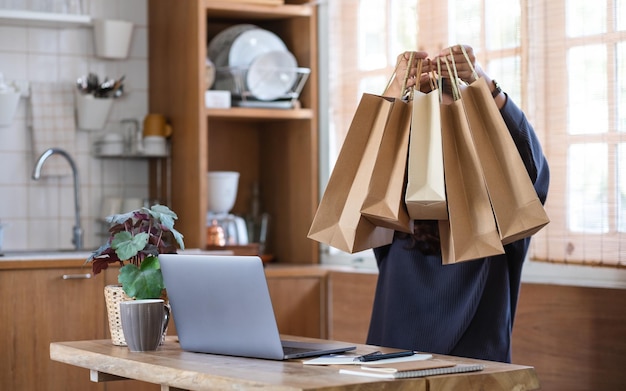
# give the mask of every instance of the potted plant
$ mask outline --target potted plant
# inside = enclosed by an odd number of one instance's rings
[[[110,264],[118,263],[121,267],[118,277],[119,286],[106,286],[105,290],[111,335],[114,345],[126,345],[119,321],[119,302],[125,300],[159,298],[166,298],[165,288],[158,258],[158,254],[169,253],[176,253],[178,247],[184,249],[183,235],[174,228],[174,223],[178,216],[166,206],[157,204],[149,208],[142,208],[125,213],[108,216],[105,220],[110,224],[108,240],[88,258],[86,262],[91,262],[94,275],[108,268]]]

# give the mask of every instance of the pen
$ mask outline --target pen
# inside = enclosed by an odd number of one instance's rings
[[[379,351],[373,351],[375,352],[368,353],[354,358],[354,361],[366,361],[364,360],[368,357],[371,357],[376,355],[380,355],[382,353]]]
[[[388,353],[374,352],[358,357],[357,360],[364,362],[375,361],[394,358],[411,356],[416,353],[413,351],[410,350],[406,351],[401,351]]]

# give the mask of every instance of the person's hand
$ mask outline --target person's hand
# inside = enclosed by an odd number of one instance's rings
[[[452,68],[453,60],[456,67],[458,78],[469,84],[476,80],[478,78],[484,78],[488,86],[492,87],[492,79],[489,77],[476,60],[473,48],[468,45],[456,45],[442,50],[432,61],[432,66],[436,67],[438,58],[442,59],[445,57]],[[442,60],[441,65],[441,76],[445,78],[449,78],[451,77],[446,66]],[[466,56],[463,52],[462,46],[465,50]]]
[[[456,75],[463,81],[470,84],[478,78],[483,78],[490,89],[494,88],[493,81],[482,68],[476,60],[475,54],[473,48],[468,45],[456,45],[442,50],[429,64],[437,72],[437,60],[445,58],[448,62],[452,71],[453,62],[456,67]],[[444,62],[441,60],[440,69],[440,76],[450,80],[451,76]],[[496,105],[501,109],[506,101],[505,94],[500,94],[495,97]],[[465,53],[462,52],[465,48]]]
[[[480,65],[476,62],[476,58],[472,47],[468,45],[456,45],[444,49],[432,59],[432,66],[437,72],[440,68],[440,76],[450,79],[455,75],[450,75],[450,71],[454,72],[453,66],[456,67],[456,73],[461,80],[468,83],[475,81],[477,77],[482,77],[486,76]],[[450,69],[445,65],[444,59],[448,62]],[[465,55],[463,52],[463,47],[465,50]],[[436,63],[440,61],[439,65]]]
[[[422,66],[423,68],[427,62],[428,54],[425,52],[414,52],[407,51],[398,55],[397,60],[396,72],[395,79],[384,95],[398,97],[403,95],[405,91],[402,91],[403,86],[407,88],[415,86],[417,77],[418,67],[418,59],[423,61]],[[428,83],[428,76],[423,73],[420,76],[420,83],[422,83],[422,79]],[[413,53],[413,60],[411,64],[408,64],[412,53]],[[406,85],[404,85],[405,78],[407,76]],[[407,67],[410,73],[407,74]]]

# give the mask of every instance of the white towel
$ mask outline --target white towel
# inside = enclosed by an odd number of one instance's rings
[[[75,157],[75,139],[76,131],[74,113],[74,86],[70,83],[54,83],[32,82],[30,100],[30,125],[32,138],[33,158],[33,167],[39,157],[46,149],[54,147],[64,149],[70,156]],[[41,176],[56,176],[71,175],[72,171],[68,161],[60,155],[52,155],[45,163],[41,172]]]

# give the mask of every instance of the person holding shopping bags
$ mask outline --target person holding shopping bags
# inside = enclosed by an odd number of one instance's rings
[[[505,254],[447,265],[442,264],[437,221],[417,220],[413,234],[396,232],[391,244],[374,249],[379,272],[371,320],[367,340],[368,344],[511,363],[511,338],[521,281],[522,269],[530,243],[529,237],[504,245]],[[517,148],[540,201],[545,204],[549,183],[549,168],[541,146],[533,128],[522,111],[483,70],[477,62],[472,46],[464,46],[465,54],[459,45],[443,50],[432,59],[424,52],[406,52],[399,55],[397,74],[405,74],[408,67],[410,77],[406,87],[419,86],[430,91],[428,72],[432,69],[449,82],[447,69],[435,67],[439,56],[455,63],[459,79],[471,84],[474,79],[471,63],[477,75],[485,80],[492,90],[492,95]],[[390,96],[400,96],[401,82],[397,82],[386,92]],[[417,75],[416,63],[408,64],[410,57],[424,60],[421,74]],[[444,94],[444,101],[452,98]]]

